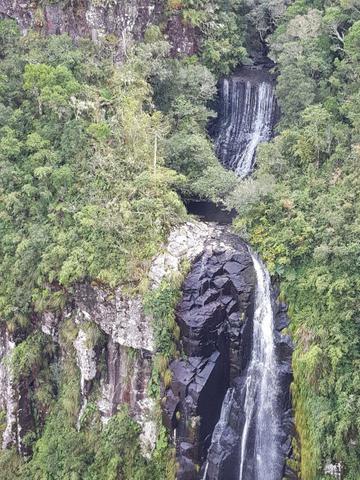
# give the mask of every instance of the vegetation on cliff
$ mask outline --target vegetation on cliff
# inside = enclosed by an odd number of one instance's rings
[[[57,312],[64,306],[74,282],[91,280],[112,285],[126,284],[130,287],[139,283],[148,264],[170,227],[183,218],[186,212],[173,187],[184,179],[164,165],[164,139],[170,128],[170,121],[154,107],[149,79],[155,71],[159,77],[169,49],[167,42],[153,40],[150,31],[148,41],[134,50],[123,65],[114,65],[112,49],[103,44],[97,48],[86,40],[76,47],[67,35],[45,38],[33,33],[21,38],[14,21],[0,21],[1,53],[0,105],[1,217],[1,256],[0,317],[17,342],[11,361],[14,382],[25,381],[30,374],[34,378],[30,399],[35,428],[24,437],[24,447],[34,455],[29,462],[22,462],[14,450],[2,453],[0,478],[94,479],[99,478],[173,478],[174,463],[164,435],[160,435],[151,462],[143,459],[139,446],[139,428],[126,412],[119,413],[103,428],[94,402],[87,407],[86,419],[78,431],[76,424],[80,409],[80,386],[72,343],[72,323],[66,322],[61,342],[67,351],[62,363],[60,377],[55,363],[50,363],[47,338],[36,330],[36,315],[44,310]]]
[[[151,461],[143,459],[139,447],[139,427],[124,413],[118,414],[105,429],[101,425],[94,396],[77,425],[81,405],[80,382],[73,344],[78,330],[71,320],[64,322],[60,333],[61,365],[56,360],[56,346],[39,330],[38,319],[42,312],[60,312],[71,298],[73,284],[89,281],[112,286],[121,285],[129,290],[139,287],[152,258],[172,226],[185,218],[185,210],[178,194],[209,196],[199,180],[200,175],[234,177],[218,164],[206,131],[207,120],[214,115],[206,104],[214,96],[216,80],[212,73],[196,59],[171,59],[169,46],[156,26],[148,28],[143,42],[128,49],[125,62],[114,63],[115,46],[105,41],[97,45],[85,39],[76,44],[66,35],[45,37],[33,31],[22,37],[14,21],[0,20],[0,162],[1,166],[0,193],[0,256],[0,318],[17,343],[9,363],[15,383],[23,383],[28,392],[32,421],[23,442],[23,450],[28,453],[28,462],[22,461],[13,449],[0,454],[0,478],[90,478],[138,478],[159,479],[174,478],[173,454],[161,429]],[[166,383],[167,367],[176,334],[172,310],[180,292],[170,287],[158,292],[159,298],[148,299],[149,308],[155,311],[164,293],[166,311],[160,312],[157,349],[159,354],[155,359],[153,391],[159,401],[159,374]],[[214,200],[224,197],[224,183],[219,183],[213,190]],[[5,428],[6,415],[1,415],[1,429]],[[167,307],[167,291],[173,299]]]
[[[47,479],[143,478],[160,480],[175,476],[172,454],[162,434],[151,461],[139,455],[139,429],[123,410],[103,428],[91,404],[79,432],[75,424],[79,409],[79,383],[74,358],[70,358],[56,389],[47,388],[51,375],[43,356],[52,354],[43,336],[34,331],[37,312],[62,309],[74,283],[87,280],[113,285],[121,283],[135,289],[144,276],[150,260],[171,227],[186,216],[179,194],[207,198],[236,209],[239,214],[233,226],[261,253],[272,273],[280,278],[284,298],[290,304],[291,328],[295,342],[293,395],[301,455],[296,466],[304,480],[323,480],[323,467],[328,461],[341,463],[345,480],[359,480],[360,385],[358,296],[359,288],[359,250],[360,66],[360,13],[356,1],[297,0],[288,6],[282,1],[168,0],[167,10],[180,12],[183,20],[196,26],[202,41],[198,57],[173,59],[158,26],[147,30],[144,41],[130,48],[122,65],[115,63],[114,46],[107,40],[97,45],[83,39],[76,45],[65,35],[46,37],[31,32],[22,38],[13,20],[0,20],[0,316],[19,343],[13,356],[17,380],[32,370],[38,373],[37,395],[33,402],[40,418],[46,411],[47,421],[40,420],[25,441],[33,457],[24,463],[12,449],[0,454],[0,479],[22,478]],[[209,107],[219,77],[246,61],[259,38],[267,43],[279,74],[277,92],[282,114],[276,138],[258,150],[258,167],[252,179],[241,182],[219,165],[205,127],[214,114]],[[158,394],[157,378],[166,381],[168,359],[175,354],[173,308],[180,292],[170,285],[164,285],[146,299],[148,308],[157,320],[158,361],[153,390]]]
[[[0,149],[1,167],[1,286],[0,315],[3,320],[21,325],[27,322],[32,304],[38,312],[50,307],[58,308],[63,300],[62,292],[75,282],[89,278],[115,285],[121,282],[138,281],[144,268],[171,225],[184,215],[184,210],[172,186],[176,180],[175,173],[164,167],[162,141],[168,127],[167,122],[151,104],[151,89],[147,80],[163,51],[157,53],[148,45],[133,54],[122,67],[112,65],[112,53],[104,47],[98,51],[89,41],[76,48],[67,36],[43,38],[33,34],[21,39],[13,22],[3,21],[1,25],[1,135]],[[156,139],[160,148],[155,149]]]
[[[244,183],[231,201],[240,214],[236,224],[237,231],[247,235],[250,242],[261,253],[272,273],[280,277],[283,294],[290,306],[291,328],[296,347],[293,361],[294,373],[293,394],[296,424],[301,448],[301,478],[308,480],[324,478],[322,467],[329,461],[342,464],[344,479],[355,480],[360,476],[359,437],[360,425],[358,419],[360,392],[359,359],[360,344],[358,309],[360,246],[359,242],[360,184],[358,172],[360,156],[359,141],[359,104],[360,78],[359,58],[360,30],[359,12],[353,3],[329,4],[296,1],[287,10],[270,40],[271,53],[276,60],[279,75],[277,93],[282,112],[278,134],[272,142],[259,149],[258,168],[254,178]],[[253,194],[242,202],[243,192],[249,192]]]

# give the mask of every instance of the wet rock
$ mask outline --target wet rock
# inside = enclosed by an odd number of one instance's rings
[[[81,402],[81,406],[77,422],[77,428],[80,429],[81,423],[81,418],[87,405],[87,394],[90,389],[92,380],[96,377],[97,371],[97,361],[96,354],[90,343],[87,333],[84,330],[80,329],[78,333],[77,337],[73,343],[76,351],[77,362],[80,372],[80,382]]]
[[[178,307],[176,316],[181,332],[181,341],[184,353],[187,357],[174,361],[170,366],[173,376],[171,388],[167,393],[164,411],[165,423],[175,429],[179,464],[178,479],[184,480],[188,478],[194,479],[199,477],[198,471],[210,442],[212,433],[219,417],[223,400],[227,389],[233,380],[235,371],[232,367],[235,355],[249,339],[244,338],[245,325],[252,314],[252,302],[254,286],[254,273],[252,261],[246,246],[240,239],[227,233],[226,229],[214,230],[213,240],[207,243],[203,254],[195,260],[192,268],[183,285],[183,297]]]
[[[284,479],[289,480],[299,480],[299,476],[298,475],[292,468],[287,465],[285,467],[284,475]]]
[[[95,352],[91,346],[89,338],[84,330],[80,329],[74,344],[77,354],[77,360],[78,366],[80,370],[81,376],[81,390],[83,391],[85,388],[85,382],[88,382],[94,379],[96,375],[96,356]]]
[[[276,309],[274,321],[274,325],[276,330],[280,332],[281,331],[289,326],[290,322],[289,318],[287,314],[288,308],[286,304],[282,302],[279,302]]]
[[[190,458],[184,455],[181,456],[182,460],[177,472],[177,478],[179,478],[183,480],[193,480],[198,477],[198,470],[194,461]]]
[[[165,400],[163,403],[163,423],[169,432],[171,432],[175,429],[177,421],[176,416],[178,410],[179,402],[179,396],[175,396],[172,390],[168,389],[166,393]]]
[[[245,423],[244,405],[246,392],[246,384],[247,368],[251,354],[252,346],[250,342],[243,346],[240,357],[235,343],[233,354],[233,365],[242,365],[235,372],[235,378],[223,404],[220,419],[215,427],[207,457],[202,469],[204,476],[206,464],[206,473],[206,480],[239,480],[239,454],[241,446],[242,431]],[[293,413],[291,406],[290,385],[292,378],[291,359],[293,348],[293,344],[289,336],[281,334],[275,329],[274,340],[277,363],[277,379],[279,383],[279,393],[276,398],[276,407],[281,414],[280,418],[281,428],[278,434],[278,443],[283,456],[279,461],[277,468],[282,471],[285,478],[294,479],[298,477],[286,465],[284,459],[291,457],[292,451],[291,441],[295,433]],[[274,316],[274,324],[280,325],[279,315],[282,323],[288,325],[289,321],[286,317],[287,308],[285,304],[278,302],[275,297],[277,291],[273,291],[272,299]],[[248,446],[247,455],[253,455],[255,434],[254,425],[250,424],[248,434]],[[241,333],[250,340],[252,336],[251,329],[251,322],[247,321]],[[245,465],[244,478],[255,478],[250,465]],[[230,319],[236,324],[236,318]]]
[[[5,428],[2,434],[2,448],[6,448],[15,447],[24,457],[31,453],[29,447],[24,443],[24,438],[28,432],[34,430],[34,421],[31,401],[32,393],[32,384],[34,379],[32,375],[27,378],[17,378],[13,375],[10,362],[11,356],[16,345],[12,336],[7,330],[3,323],[0,327],[0,410],[4,412],[6,416],[5,421]]]

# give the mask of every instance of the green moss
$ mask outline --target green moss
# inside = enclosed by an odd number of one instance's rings
[[[51,353],[53,347],[48,337],[44,334],[39,332],[36,332],[27,337],[27,339],[16,346],[11,355],[10,361],[12,373],[14,378],[17,382],[22,378],[27,378],[33,373],[37,372],[45,362],[47,365],[47,353]]]
[[[167,388],[171,382],[171,372],[168,368],[169,361],[176,356],[177,348],[177,343],[179,339],[179,328],[175,319],[175,309],[181,297],[181,285],[184,274],[180,273],[171,279],[167,279],[163,280],[159,287],[146,293],[144,297],[144,309],[146,313],[152,316],[152,325],[155,341],[156,354],[154,360],[152,376],[150,387],[151,394],[158,398],[160,397],[160,382]],[[184,272],[187,270],[184,265]]]

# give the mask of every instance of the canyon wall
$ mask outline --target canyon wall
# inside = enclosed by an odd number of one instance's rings
[[[198,50],[199,32],[191,24],[184,22],[180,14],[166,11],[165,2],[158,0],[133,0],[129,1],[87,0],[77,0],[69,2],[46,2],[13,0],[0,0],[0,18],[11,18],[17,21],[24,34],[30,29],[34,29],[46,34],[61,34],[66,33],[76,40],[82,37],[90,38],[94,41],[104,40],[118,45],[119,57],[125,54],[129,44],[143,37],[144,33],[150,25],[162,25],[166,38],[171,42],[173,54],[192,55]]]
[[[14,446],[24,455],[30,454],[25,445],[24,438],[30,432],[34,431],[36,422],[44,423],[47,411],[39,412],[35,416],[34,411],[39,409],[35,404],[34,397],[39,387],[38,383],[41,376],[41,369],[61,371],[70,356],[76,362],[81,396],[78,417],[78,429],[81,424],[81,418],[89,401],[95,403],[104,424],[115,413],[120,405],[128,404],[130,412],[142,428],[142,444],[144,453],[148,454],[154,448],[157,432],[155,413],[156,400],[149,394],[149,383],[151,379],[155,349],[152,319],[144,313],[143,298],[140,294],[127,295],[121,288],[112,289],[89,283],[77,284],[64,310],[56,313],[46,312],[34,316],[31,332],[27,332],[27,337],[36,338],[43,351],[41,365],[29,369],[25,368],[25,373],[16,373],[19,366],[13,364],[13,353],[24,339],[21,331],[9,332],[3,325],[0,332],[0,409],[3,415],[2,448]],[[149,289],[156,289],[163,279],[180,273],[183,261],[192,262],[203,250],[207,241],[214,233],[216,226],[194,221],[182,225],[171,232],[167,243],[152,263],[149,270]],[[58,385],[55,378],[47,379],[56,397]]]
[[[183,283],[181,300],[176,310],[176,317],[181,333],[179,345],[180,357],[171,362],[172,381],[170,387],[162,390],[163,421],[175,443],[179,465],[178,478],[184,480],[198,478],[204,463],[228,388],[234,386],[247,366],[251,357],[255,282],[254,266],[246,244],[225,227],[199,222],[188,222],[171,232],[167,243],[151,264],[149,271],[149,289],[156,289],[164,279],[180,272],[184,261],[190,262],[191,268]],[[121,288],[107,289],[95,284],[84,283],[75,286],[72,296],[65,309],[57,314],[46,312],[37,318],[35,333],[45,336],[44,362],[52,368],[62,369],[69,355],[74,357],[78,370],[78,378],[81,397],[77,423],[79,428],[88,402],[94,403],[104,424],[116,412],[121,404],[128,404],[130,412],[142,428],[141,440],[144,454],[148,455],[154,447],[157,436],[156,400],[149,392],[156,349],[153,328],[153,319],[145,314],[142,295],[126,295]],[[2,435],[3,448],[14,446],[24,455],[30,454],[23,441],[26,435],[34,430],[38,418],[34,418],[34,395],[38,388],[37,379],[41,374],[39,367],[19,376],[12,374],[11,357],[19,338],[2,328],[0,339],[0,376],[1,380],[0,407],[5,414],[5,428]],[[231,450],[237,445],[239,433],[231,423],[226,427],[231,434],[223,445],[223,437],[218,443],[219,449],[212,447],[211,454],[222,469],[230,468],[235,457]],[[280,368],[284,370],[284,391],[288,392],[288,383],[291,378],[290,362],[291,350],[287,338],[277,334],[277,345],[282,357]],[[276,304],[276,328],[279,333],[288,323],[285,304]],[[283,396],[288,410],[288,429],[284,434],[284,442],[290,451],[289,437],[292,428],[289,396]],[[44,422],[47,412],[43,411],[40,422]],[[233,405],[241,406],[235,397]],[[237,421],[238,415],[233,413],[231,417]]]

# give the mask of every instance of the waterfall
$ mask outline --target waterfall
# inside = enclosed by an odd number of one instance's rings
[[[245,375],[244,390],[244,413],[245,419],[240,442],[240,455],[239,480],[278,480],[282,479],[281,463],[282,453],[279,446],[279,441],[281,417],[281,411],[278,407],[279,386],[278,381],[278,367],[275,353],[273,312],[271,300],[271,284],[268,272],[258,257],[250,251],[253,260],[256,277],[255,308],[253,322],[253,345],[251,359]]]
[[[191,478],[205,480],[281,480],[286,470],[286,459],[291,453],[291,441],[293,430],[290,392],[292,343],[290,337],[281,331],[288,325],[285,305],[276,298],[277,290],[273,291],[269,274],[262,262],[245,243],[237,246],[240,260],[226,261],[228,245],[222,244],[220,251],[222,260],[218,261],[217,250],[210,250],[199,259],[185,283],[183,299],[178,309],[178,320],[183,332],[182,342],[193,356],[189,357],[188,363],[174,363],[172,370],[177,382],[187,384],[187,395],[183,401],[177,387],[167,395],[168,420],[171,425],[174,402],[179,399],[185,410],[177,429],[177,444],[180,448],[178,479]],[[218,156],[221,162],[241,178],[248,176],[253,171],[258,144],[271,138],[278,111],[275,97],[274,78],[267,69],[243,68],[238,75],[222,80],[221,107],[217,124],[212,126]],[[198,359],[208,359],[214,350],[218,362],[200,372]],[[191,418],[200,418],[198,431],[188,429]]]
[[[223,164],[236,172],[239,177],[244,178],[252,172],[254,166],[256,149],[259,143],[267,141],[271,138],[273,126],[276,114],[276,105],[275,94],[272,79],[265,76],[263,78],[249,77],[248,79],[234,76],[228,79],[224,79],[222,83],[221,100],[222,109],[220,113],[219,124],[219,133],[216,140],[216,153]]]
[[[292,346],[290,338],[281,334],[278,321],[278,304],[272,304],[272,291],[269,273],[260,259],[248,248],[254,268],[255,280],[253,317],[248,323],[240,326],[240,352],[241,370],[240,375],[232,379],[223,403],[220,418],[215,427],[202,472],[202,480],[282,480],[287,456],[289,452],[289,441],[290,429],[288,425],[291,414],[289,390],[291,379],[291,360]],[[223,80],[221,94],[221,109],[217,126],[216,151],[221,162],[243,179],[251,173],[254,167],[257,146],[262,142],[270,140],[277,114],[277,106],[274,87],[274,78],[265,69],[243,68],[239,74]]]
[[[223,430],[228,425],[229,421],[234,394],[234,389],[230,388],[227,391],[223,401],[220,418],[214,429],[211,442],[212,448],[220,448],[220,442]],[[206,476],[203,477],[206,478]],[[205,471],[206,472],[207,468]]]

